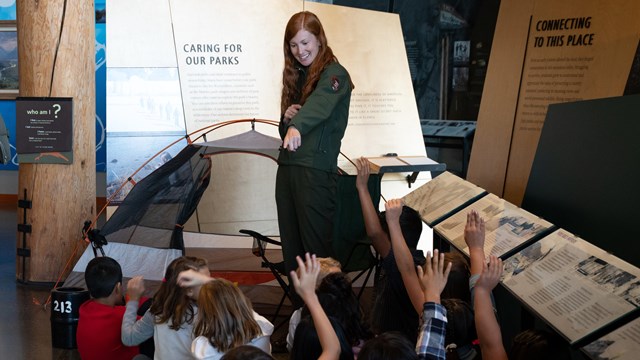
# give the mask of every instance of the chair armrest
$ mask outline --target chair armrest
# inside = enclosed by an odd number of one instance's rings
[[[274,240],[259,233],[254,231],[245,229],[242,229],[238,232],[251,236],[257,240],[272,244],[274,245],[281,246],[281,242],[276,240]]]

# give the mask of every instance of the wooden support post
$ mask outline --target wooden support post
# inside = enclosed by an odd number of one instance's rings
[[[69,165],[53,164],[20,164],[18,194],[26,193],[33,204],[25,216],[22,211],[18,211],[18,224],[31,224],[31,233],[27,235],[26,246],[31,251],[23,271],[22,258],[17,259],[16,274],[18,279],[25,279],[27,283],[49,283],[57,281],[60,274],[64,278],[70,269],[65,267],[71,257],[70,267],[84,250],[81,231],[84,220],[95,218],[96,180],[95,135],[95,39],[94,21],[95,13],[93,1],[81,0],[24,0],[17,3],[17,11],[20,97],[69,97],[73,99],[73,163]]]

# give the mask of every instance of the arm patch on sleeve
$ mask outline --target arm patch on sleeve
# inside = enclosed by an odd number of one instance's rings
[[[338,77],[334,76],[332,76],[331,79],[331,87],[334,92],[337,92],[340,88],[341,85],[339,80]]]

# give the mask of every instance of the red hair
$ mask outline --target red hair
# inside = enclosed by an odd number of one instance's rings
[[[281,100],[281,114],[292,104],[297,103],[302,105],[315,88],[322,72],[328,64],[338,61],[331,49],[328,45],[326,36],[322,24],[316,15],[308,11],[304,11],[295,14],[291,17],[286,26],[283,45],[284,55],[283,86]],[[305,30],[314,35],[317,39],[320,46],[319,51],[316,57],[309,67],[306,81],[301,91],[297,87],[299,72],[296,65],[298,64],[291,51],[290,44],[291,39],[301,30]]]

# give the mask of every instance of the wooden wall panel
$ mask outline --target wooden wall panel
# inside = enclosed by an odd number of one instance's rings
[[[478,119],[467,177],[468,180],[499,196],[502,196],[511,142],[512,132],[525,53],[530,14],[533,8],[534,0],[502,0],[494,36]]]
[[[640,11],[640,1],[620,0],[613,2],[574,0],[559,2],[551,0],[531,0],[526,2],[514,0],[502,0],[478,121],[478,126],[467,179],[519,206],[523,198],[540,134],[549,104],[622,95],[640,36],[640,24],[634,19]],[[552,27],[559,22],[563,23],[559,28]]]

